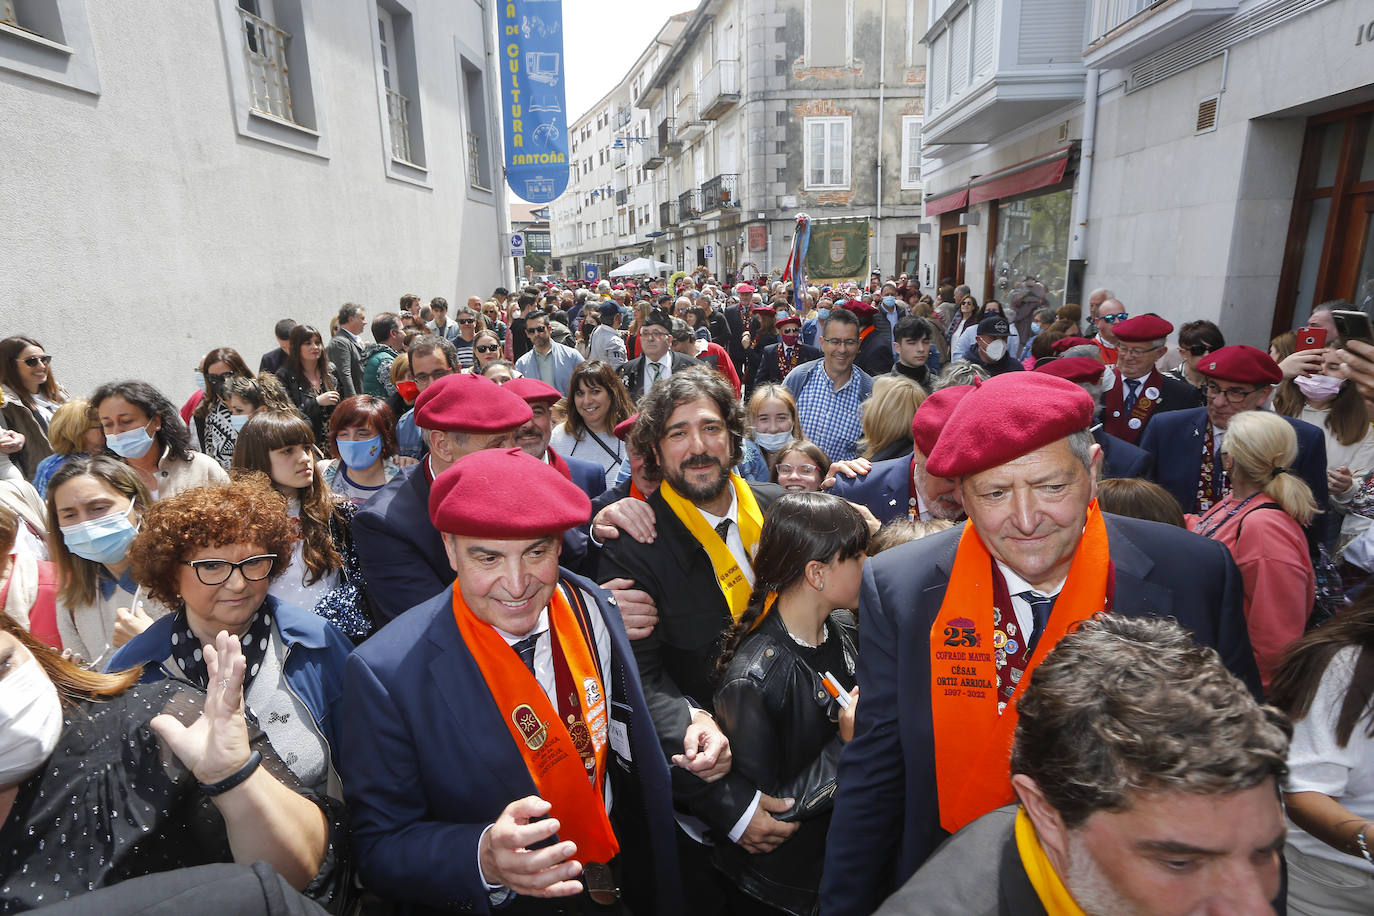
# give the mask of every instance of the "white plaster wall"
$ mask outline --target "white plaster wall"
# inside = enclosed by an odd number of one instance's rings
[[[500,279],[498,214],[494,206],[468,199],[462,99],[454,38],[480,53],[483,47],[481,9],[472,0],[417,0],[414,13],[430,188],[388,179],[370,32],[370,0],[317,0],[311,48],[317,76],[316,97],[329,133],[329,160],[242,138],[236,131],[221,31],[214,3],[88,2],[102,91],[98,98],[0,72],[0,332],[34,335],[54,356],[54,375],[75,394],[117,377],[143,377],[178,403],[190,393],[192,367],[214,346],[234,346],[255,369],[260,355],[274,345],[271,325],[284,316],[326,327],[343,301],[359,301],[372,313],[395,308],[404,291],[460,301],[470,293],[488,294]],[[487,131],[499,138],[499,119]]]

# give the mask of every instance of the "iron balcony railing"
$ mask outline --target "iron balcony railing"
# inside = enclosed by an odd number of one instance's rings
[[[253,109],[280,119],[295,123],[290,97],[289,74],[286,57],[286,45],[291,37],[288,33],[240,6],[238,10],[243,23],[243,45]]]

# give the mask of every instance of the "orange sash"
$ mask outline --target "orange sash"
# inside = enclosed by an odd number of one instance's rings
[[[1110,560],[1107,532],[1095,499],[1088,509],[1085,528],[1067,578],[1015,691],[1001,715],[998,711],[1000,679],[992,637],[994,626],[994,560],[970,522],[966,526],[958,547],[945,598],[930,632],[930,693],[939,809],[942,828],[952,833],[987,812],[1016,800],[1009,781],[1009,756],[1017,720],[1016,701],[1037,665],[1073,625],[1107,607]]]
[[[549,623],[572,676],[582,717],[569,730],[532,673],[495,629],[477,618],[466,605],[456,582],[452,588],[454,613],[461,636],[477,662],[487,686],[534,781],[539,796],[552,805],[550,815],[560,820],[559,837],[576,843],[576,858],[583,863],[608,863],[620,850],[606,811],[603,794],[607,751],[608,723],[605,691],[588,640],[593,639],[589,622],[585,638],[581,624],[560,587],[555,590],[549,606]],[[585,765],[572,733],[594,748],[594,767]]]

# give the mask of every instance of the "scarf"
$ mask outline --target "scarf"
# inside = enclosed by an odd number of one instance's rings
[[[707,553],[733,620],[737,621],[744,612],[753,588],[726,544],[693,504],[676,492],[668,481],[664,479],[658,490],[665,502],[697,542],[701,544]],[[745,549],[752,556],[757,548],[763,522],[762,513],[749,486],[741,477],[732,473],[729,480],[735,491],[738,510],[738,524]]]
[[[1028,878],[1046,912],[1052,916],[1085,916],[1084,912],[1075,901],[1046,855],[1030,820],[1023,807],[1018,809],[1015,822],[1015,839],[1019,856]]]
[[[1002,689],[1002,672],[994,650],[995,618],[1001,611],[993,606],[996,574],[993,558],[971,523],[966,523],[956,554],[945,597],[930,632],[930,690],[939,811],[942,828],[952,833],[994,808],[1015,801],[1009,778],[1008,763],[1016,722],[1018,693],[1040,662],[1073,625],[1108,606],[1112,576],[1107,532],[1096,500],[1088,508],[1085,527],[1066,580],[1043,631],[1039,634],[1022,677],[1016,684],[1001,714],[998,705]]]
[[[605,684],[595,654],[591,624],[579,600],[575,610],[561,587],[555,589],[548,608],[558,709],[516,652],[494,628],[471,613],[456,582],[452,587],[452,609],[461,635],[476,663],[536,787],[538,795],[552,804],[550,815],[560,821],[559,837],[575,842],[579,861],[606,864],[620,851],[608,817],[603,797],[608,737],[608,725]]]
[[[1135,403],[1127,415],[1124,406],[1126,379],[1118,377],[1113,386],[1104,396],[1103,428],[1106,432],[1134,445],[1143,433],[1143,429],[1161,398],[1162,374],[1154,368],[1141,386]]]

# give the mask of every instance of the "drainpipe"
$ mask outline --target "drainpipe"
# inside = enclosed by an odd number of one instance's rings
[[[878,134],[876,164],[876,182],[875,221],[874,244],[871,249],[870,273],[875,268],[881,271],[881,246],[882,236],[881,229],[882,217],[881,212],[883,193],[883,146],[885,131],[885,67],[887,60],[885,50],[885,44],[887,20],[887,0],[882,0],[880,11],[880,44],[878,96]]]
[[[1084,119],[1078,170],[1078,194],[1075,203],[1065,297],[1067,301],[1083,302],[1083,285],[1086,263],[1086,244],[1095,144],[1095,130],[1098,105],[1100,70],[1090,68],[1086,75],[1084,95]]]

